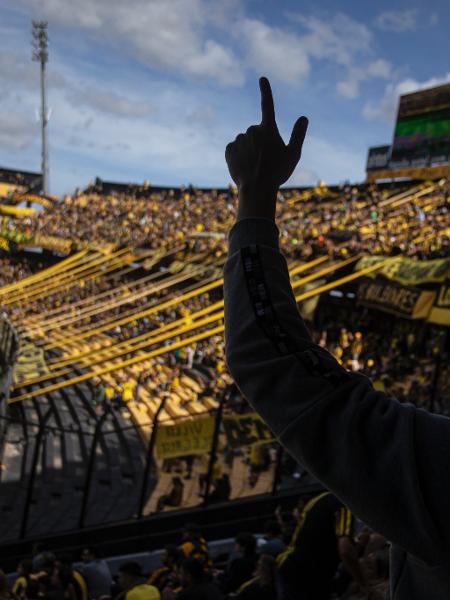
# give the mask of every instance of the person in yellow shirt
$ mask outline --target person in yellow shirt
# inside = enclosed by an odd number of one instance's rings
[[[113,387],[109,384],[105,389],[105,404],[107,407],[111,407],[113,399],[115,395],[115,391]]]
[[[13,584],[12,588],[12,592],[16,598],[26,598],[30,580],[32,569],[32,560],[22,560],[19,564],[17,569],[18,575]]]
[[[133,400],[134,398],[134,383],[131,381],[127,381],[123,384],[122,393],[122,399],[125,404]]]
[[[119,569],[119,585],[125,591],[118,596],[124,600],[161,600],[161,596],[159,591],[156,587],[145,582],[145,577],[143,576],[141,566],[136,562],[128,562],[122,564]]]

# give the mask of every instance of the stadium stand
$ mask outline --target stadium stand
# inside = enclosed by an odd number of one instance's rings
[[[223,554],[231,554],[233,541],[218,542],[242,532],[262,533],[265,520],[274,518],[277,503],[290,510],[303,491],[315,491],[311,478],[275,442],[271,433],[250,410],[226,371],[223,342],[222,268],[226,257],[226,234],[233,220],[236,203],[235,190],[178,190],[98,182],[86,190],[43,207],[26,217],[10,214],[2,217],[3,234],[17,246],[4,250],[0,260],[0,306],[22,340],[6,415],[1,480],[0,560],[12,570],[11,561],[28,556],[32,542],[41,540],[58,552],[66,548],[76,549],[78,560],[84,543],[100,542],[103,556],[159,550],[149,563],[149,554],[108,560],[114,576],[121,562],[142,562],[144,576],[162,565],[157,562],[166,543],[181,544],[180,528],[191,517],[202,524],[207,541],[217,541],[216,567],[225,573],[214,579],[224,587],[226,569]],[[307,320],[315,340],[328,348],[347,367],[370,375],[379,387],[434,411],[449,414],[448,305],[443,302],[449,274],[448,181],[289,189],[281,191],[281,242],[301,312]],[[373,578],[385,584],[385,542],[371,532],[361,537],[361,559],[370,563]],[[258,580],[247,585],[258,589]]]

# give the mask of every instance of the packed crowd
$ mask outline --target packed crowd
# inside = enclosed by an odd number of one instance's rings
[[[123,244],[148,245],[156,252],[149,270],[136,277],[132,271],[122,277],[121,270],[78,277],[63,287],[3,307],[4,312],[19,325],[44,313],[48,319],[66,314],[74,318],[74,331],[83,333],[103,323],[103,340],[107,337],[114,343],[122,343],[151,332],[164,324],[183,319],[189,324],[192,314],[207,308],[220,297],[220,289],[206,292],[139,318],[133,316],[158,302],[177,298],[192,281],[201,281],[206,275],[219,276],[225,258],[226,244],[225,235],[233,220],[236,200],[234,191],[203,191],[191,189],[102,195],[93,190],[67,198],[55,209],[41,211],[36,219],[27,221],[27,227],[33,227],[46,235],[73,236],[94,242],[120,240]],[[322,255],[343,258],[357,253],[384,254],[403,254],[427,258],[448,255],[448,232],[445,228],[448,208],[448,183],[442,181],[416,201],[407,201],[394,210],[382,203],[396,190],[382,191],[373,185],[354,187],[347,185],[333,192],[322,186],[307,190],[285,190],[280,194],[280,230],[282,247],[290,259],[307,259]],[[137,377],[126,373],[115,381],[107,378],[95,381],[96,391],[93,401],[99,406],[114,400],[139,400],[141,392],[146,389],[157,403],[169,393],[178,395],[180,407],[189,407],[189,402],[203,396],[217,397],[228,382],[220,338],[213,337],[150,360]],[[317,341],[326,346],[349,368],[366,371],[377,380],[377,385],[401,397],[411,393],[420,404],[425,403],[433,376],[433,355],[421,356],[414,373],[410,372],[411,361],[404,357],[405,342],[392,340],[393,348],[384,348],[385,339],[363,326],[355,327],[354,313],[336,319],[342,331],[336,331],[335,325],[319,327],[314,333]],[[1,285],[19,280],[41,266],[13,257],[2,257]],[[174,285],[160,285],[166,278],[186,272],[186,280]],[[371,348],[382,348],[382,356],[370,356]],[[180,340],[179,336],[166,338],[165,344]],[[199,268],[199,275],[190,276],[192,268]],[[445,410],[445,404],[436,399],[436,405]],[[185,374],[194,382],[187,387]],[[126,323],[115,324],[124,317],[129,317]],[[202,271],[210,260],[210,270]],[[93,338],[91,344],[104,343]],[[43,333],[44,342],[50,333]],[[123,354],[124,360],[133,354]]]
[[[286,189],[280,193],[281,246],[288,256],[303,257],[326,253],[349,254],[368,252],[372,254],[389,254],[394,250],[410,256],[435,257],[448,251],[448,236],[443,233],[447,220],[449,183],[442,180],[437,188],[419,202],[406,203],[393,211],[379,203],[396,190],[380,190],[374,184],[356,187],[345,185],[332,192],[324,186],[302,191]],[[67,197],[54,207],[40,211],[35,217],[19,223],[13,219],[5,219],[5,226],[14,229],[94,244],[115,243],[119,240],[122,245],[169,249],[178,244],[195,241],[199,250],[213,251],[221,255],[226,252],[225,236],[234,221],[236,196],[234,188],[225,191],[188,189],[154,191],[150,188],[144,196],[140,194],[114,192],[104,195],[92,190]]]
[[[192,523],[186,525],[177,544],[168,544],[149,570],[135,560],[127,561],[112,570],[95,548],[86,547],[76,556],[54,553],[42,543],[36,543],[31,557],[20,562],[16,575],[8,578],[0,571],[0,600],[56,600],[69,598],[76,600],[122,599],[127,600],[277,600],[286,588],[303,598],[319,600],[380,600],[386,597],[388,577],[388,545],[385,539],[357,520],[341,502],[325,491],[301,497],[289,510],[277,508],[274,515],[265,522],[262,533],[257,535],[247,532],[237,533],[233,544],[222,544],[228,551],[218,553],[206,540],[198,526]]]

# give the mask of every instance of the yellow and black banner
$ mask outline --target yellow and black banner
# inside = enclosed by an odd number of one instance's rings
[[[156,451],[158,459],[165,459],[197,454],[210,453],[212,446],[212,442],[215,423],[214,417],[201,417],[194,420],[187,420],[178,424],[170,425],[159,425],[156,436]]]
[[[436,296],[436,300],[432,308],[428,317],[429,322],[449,327],[450,325],[450,279],[445,284],[441,286]]]
[[[426,261],[416,260],[405,257],[397,256],[388,259],[387,263],[377,271],[377,276],[381,275],[391,280],[407,286],[429,283],[440,283],[444,281],[448,278],[450,271],[450,258],[438,259]],[[386,256],[367,256],[360,259],[357,263],[355,269],[357,271],[386,260]]]
[[[156,436],[156,451],[158,459],[165,459],[197,454],[205,454],[211,451],[216,418],[208,416],[171,425],[159,425]],[[257,413],[249,413],[244,415],[224,416],[222,426],[228,448],[233,448],[271,442],[275,439],[273,434]]]
[[[399,284],[381,279],[377,279],[373,281],[369,279],[365,279],[358,285],[357,295],[357,299],[360,304],[384,311],[395,315],[412,319],[426,319],[428,316],[432,307],[437,293],[433,291],[425,291],[412,287],[403,286]]]
[[[223,420],[223,427],[227,442],[228,448],[235,448],[274,441],[274,435],[268,427],[257,413],[249,413],[244,415],[232,416],[225,416]]]

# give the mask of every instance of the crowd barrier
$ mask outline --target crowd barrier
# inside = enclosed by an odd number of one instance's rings
[[[27,454],[27,468],[18,470],[17,481],[9,473],[9,489],[3,488],[11,497],[11,529],[1,531],[3,540],[23,540],[47,534],[73,531],[180,510],[193,509],[267,495],[272,497],[297,487],[299,478],[309,478],[283,450],[267,427],[255,413],[235,414],[229,404],[230,390],[226,389],[219,400],[217,408],[196,418],[171,419],[170,424],[160,418],[164,413],[164,398],[161,402],[154,420],[136,424],[136,416],[119,430],[113,424],[118,408],[108,408],[81,432],[73,427],[66,428],[49,425],[45,418],[27,423],[27,439],[20,442],[18,450]],[[13,424],[16,417],[13,409],[4,420]],[[71,452],[74,446],[85,447],[85,453]],[[129,408],[135,413],[139,404],[132,402],[135,406]],[[59,459],[57,448],[65,448]],[[122,415],[127,414],[127,407],[121,407]],[[132,460],[128,461],[127,454],[133,453]],[[52,511],[45,510],[51,501]],[[59,470],[53,466],[60,461]],[[140,450],[136,452],[136,439]]]

